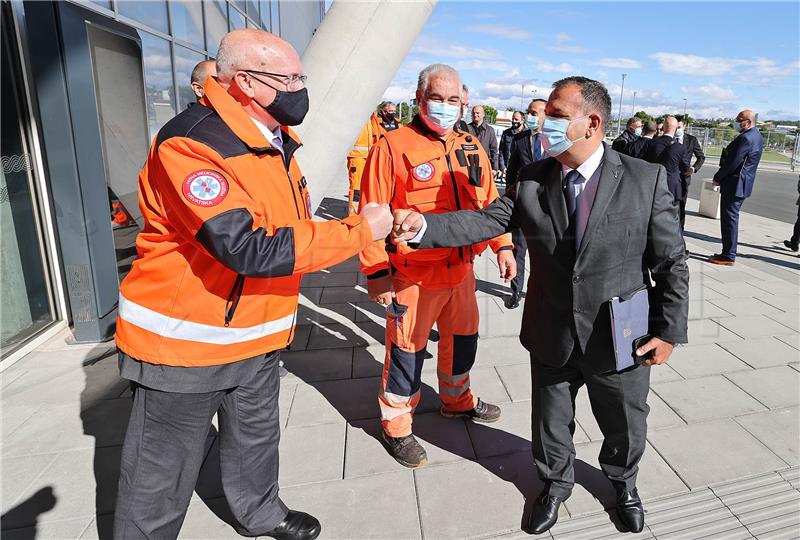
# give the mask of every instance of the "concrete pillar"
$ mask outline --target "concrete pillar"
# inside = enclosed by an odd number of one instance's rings
[[[387,0],[366,2],[335,0],[302,57],[305,72],[308,76],[310,103],[309,113],[297,131],[305,146],[298,153],[298,159],[309,184],[312,197],[312,206],[315,210],[324,196],[346,196],[348,181],[346,166],[346,155],[405,58],[438,0]]]

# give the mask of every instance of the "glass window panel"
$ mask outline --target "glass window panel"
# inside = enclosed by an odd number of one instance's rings
[[[243,11],[246,11],[246,0],[231,0],[231,3],[236,6]]]
[[[270,16],[270,0],[259,0],[261,11],[261,19],[262,28],[267,31],[271,31]]]
[[[165,0],[148,1],[132,0],[117,1],[117,7],[120,14],[126,16],[152,28],[160,31],[164,33],[169,33],[167,11],[167,5]]]
[[[246,0],[246,11],[248,16],[253,19],[257,21],[259,17],[257,1],[253,0]]]
[[[172,32],[173,37],[187,42],[201,49],[205,49],[203,33],[203,22],[202,3],[192,0],[172,0],[170,3],[171,14]]]
[[[230,13],[230,24],[231,30],[236,29],[245,28],[246,24],[244,15],[240,12],[232,7],[231,6]]]
[[[178,91],[178,109],[183,110],[191,103],[196,101],[196,97],[191,87],[191,73],[196,64],[206,59],[204,55],[191,50],[176,44],[174,45],[175,51],[175,68]]]
[[[140,32],[142,42],[143,52],[148,119],[149,130],[151,139],[166,122],[176,114],[172,73],[172,64],[169,42],[145,32]]]
[[[205,6],[207,51],[212,57],[216,57],[220,41],[228,31],[227,4],[223,1],[216,1],[202,2]]]
[[[277,35],[280,35],[280,9],[279,0],[273,0],[270,2],[271,22],[271,32]]]

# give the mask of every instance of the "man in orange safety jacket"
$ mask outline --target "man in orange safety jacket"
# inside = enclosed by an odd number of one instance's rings
[[[394,103],[383,101],[378,107],[376,112],[372,114],[347,157],[347,164],[349,180],[348,211],[351,215],[357,213],[360,194],[361,179],[370,148],[378,141],[383,134],[396,129],[400,126],[396,118],[396,107]]]
[[[466,417],[477,422],[494,422],[500,417],[500,408],[475,397],[470,388],[469,372],[475,362],[479,319],[472,262],[486,247],[486,243],[455,249],[414,250],[406,245],[387,245],[379,240],[360,254],[362,272],[367,276],[369,296],[387,308],[385,361],[379,399],[384,441],[392,456],[406,467],[419,467],[428,462],[425,451],[412,434],[412,416],[420,398],[421,370],[430,331],[435,322],[439,330],[438,359],[439,394],[442,402],[441,414],[447,417]],[[421,212],[447,212],[459,209],[481,209],[497,197],[488,156],[473,135],[452,131],[461,111],[461,78],[452,67],[435,63],[420,72],[417,92],[420,114],[407,126],[384,135],[371,150],[364,172],[361,207],[368,203],[389,203],[393,209],[411,208]],[[516,274],[510,235],[503,235],[488,242],[497,257],[502,278],[509,280]]]
[[[389,207],[365,206],[360,214],[341,221],[313,222],[306,182],[293,156],[300,144],[288,126],[301,123],[309,107],[300,58],[289,43],[262,30],[240,29],[227,34],[220,44],[217,61],[218,77],[205,80],[202,106],[189,107],[166,124],[155,138],[139,178],[139,201],[145,226],[137,238],[137,257],[120,288],[116,338],[121,374],[134,387],[133,406],[122,451],[118,494],[114,522],[114,538],[177,538],[205,455],[205,443],[214,415],[218,414],[221,481],[240,535],[309,540],[320,534],[320,523],[309,514],[288,510],[278,496],[279,389],[278,352],[292,342],[301,275],[342,262],[390,231]]]

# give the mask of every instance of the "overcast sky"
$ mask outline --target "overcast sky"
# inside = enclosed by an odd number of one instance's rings
[[[618,114],[621,74],[626,73],[622,111],[623,117],[631,115],[635,90],[635,108],[655,115],[667,112],[683,112],[685,97],[689,115],[699,118],[733,117],[742,108],[753,108],[762,119],[800,119],[800,2],[585,2],[460,2],[440,0],[385,94],[385,100],[406,101],[413,96],[419,70],[430,63],[441,62],[455,66],[471,89],[470,104],[487,104],[502,109],[522,106],[535,96],[547,98],[552,82],[567,75],[582,75],[603,81],[611,93],[613,114]]]

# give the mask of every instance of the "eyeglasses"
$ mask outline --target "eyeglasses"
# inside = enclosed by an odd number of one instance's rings
[[[244,72],[250,75],[254,74],[264,75],[272,78],[278,81],[287,87],[295,87],[299,85],[305,85],[307,79],[307,75],[290,75],[254,70],[245,69]],[[253,78],[263,83],[261,80],[255,77]]]

